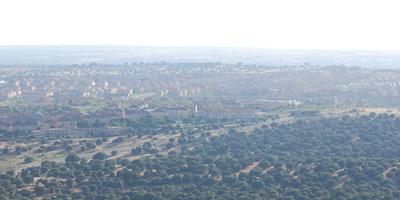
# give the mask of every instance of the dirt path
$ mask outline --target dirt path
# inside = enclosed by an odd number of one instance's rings
[[[262,174],[266,174],[267,173],[275,168],[274,166],[271,166],[267,168],[262,172]]]
[[[391,167],[387,169],[381,174],[383,175],[385,179],[388,179],[387,175],[393,170],[398,168],[396,167]]]
[[[339,173],[344,171],[344,168],[340,169],[336,171],[332,174],[332,178],[333,177],[339,176]]]
[[[237,177],[240,173],[244,173],[246,174],[251,173],[249,172],[258,166],[260,162],[255,162],[246,167],[242,169],[234,175]]]
[[[340,178],[340,183],[334,188],[338,189],[342,187],[343,187],[343,186],[346,182],[347,180],[348,182],[348,177],[349,176],[345,175],[341,177]]]
[[[382,174],[386,180],[387,179],[388,179],[387,175],[393,170],[395,169],[399,169],[400,162],[395,163],[395,166],[391,167],[390,167],[383,172]]]

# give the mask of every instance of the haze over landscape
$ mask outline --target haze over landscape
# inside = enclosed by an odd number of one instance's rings
[[[0,2],[0,199],[71,200],[270,200],[400,200],[400,52],[399,3],[391,0],[345,0],[327,1],[315,0],[245,1],[211,0],[197,1],[191,0],[149,1],[123,0],[6,0]]]
[[[60,65],[83,64],[97,63],[112,64],[119,64],[135,62],[212,62],[231,63],[260,64],[274,66],[288,66],[308,64],[315,65],[340,65],[355,66],[373,68],[398,68],[400,65],[400,51],[371,51],[361,50],[357,51],[349,50],[295,50],[279,49],[224,47],[167,47],[111,46],[4,46],[0,48],[0,65],[28,65],[32,66],[43,65]]]

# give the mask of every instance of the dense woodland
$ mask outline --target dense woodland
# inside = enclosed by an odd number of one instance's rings
[[[153,155],[134,160],[123,159],[111,160],[107,154],[99,152],[90,160],[82,159],[72,153],[67,156],[64,163],[45,161],[39,166],[34,166],[18,172],[9,171],[0,175],[0,199],[30,199],[34,198],[51,199],[122,199],[126,200],[141,199],[151,200],[172,199],[180,200],[189,199],[292,199],[300,200],[313,199],[397,199],[400,195],[400,172],[398,168],[400,153],[400,118],[386,114],[371,114],[367,116],[353,117],[346,116],[334,118],[303,120],[288,124],[273,124],[256,129],[251,133],[239,132],[233,129],[223,135],[197,134],[190,132],[182,132],[178,140],[170,140],[168,154],[163,155],[152,151],[152,143],[146,143],[140,148],[132,149],[132,154],[141,155]]]

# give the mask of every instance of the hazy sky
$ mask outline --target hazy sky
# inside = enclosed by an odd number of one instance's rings
[[[278,48],[337,49],[367,49],[400,50],[400,0],[273,0],[130,0],[0,0],[0,45],[73,45],[78,44],[101,45],[105,44],[116,45],[188,46],[236,46]]]

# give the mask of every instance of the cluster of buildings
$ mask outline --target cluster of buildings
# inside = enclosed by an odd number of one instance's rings
[[[151,96],[164,97],[190,97],[199,96],[203,90],[200,87],[182,84],[174,78],[165,77],[171,71],[162,71],[162,75],[157,69],[153,69],[154,74],[150,71],[133,71],[128,69],[92,68],[83,69],[79,68],[62,68],[56,69],[44,68],[40,70],[34,70],[20,71],[13,72],[8,75],[0,76],[0,101],[15,100],[31,103],[41,103],[50,104],[54,103],[61,104],[67,104],[77,106],[87,105],[93,99],[109,100],[114,98],[133,99],[144,99]]]
[[[137,108],[133,108],[123,109],[116,107],[105,108],[94,112],[86,113],[79,112],[78,110],[62,108],[48,105],[50,106],[32,107],[25,107],[19,110],[15,110],[8,106],[0,106],[0,129],[7,130],[26,130],[33,131],[53,129],[68,130],[77,129],[83,122],[87,123],[87,128],[93,127],[94,123],[100,123],[104,126],[107,125],[110,120],[115,119],[130,119],[135,120],[149,116],[149,113],[143,109]],[[100,125],[95,124],[96,127]]]
[[[111,120],[118,119],[125,119],[136,120],[148,117],[161,118],[166,117],[175,120],[180,120],[191,117],[210,119],[248,120],[256,117],[256,109],[246,108],[239,104],[215,102],[200,102],[190,106],[168,107],[149,108],[146,104],[139,106],[132,106],[128,108],[123,108],[119,106],[110,106],[88,113],[83,113],[78,110],[67,107],[62,107],[51,105],[37,107],[33,106],[26,106],[17,110],[8,106],[0,106],[0,129],[9,130],[22,130],[39,131],[56,129],[62,132],[72,131],[78,128],[95,128],[106,127]]]

